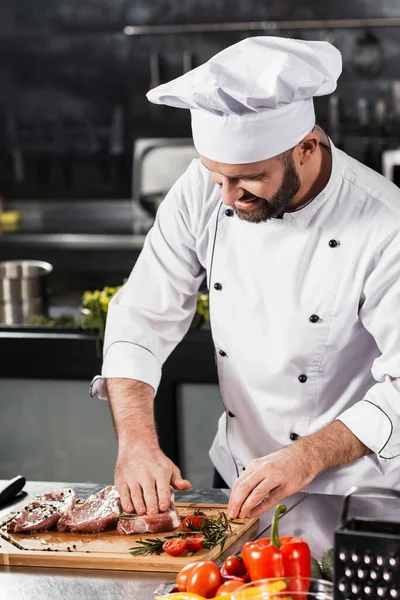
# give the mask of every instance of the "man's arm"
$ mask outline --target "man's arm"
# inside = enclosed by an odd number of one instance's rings
[[[182,481],[179,471],[160,450],[155,428],[153,410],[154,397],[161,379],[162,365],[187,332],[196,310],[197,292],[204,277],[204,267],[199,261],[197,250],[198,230],[209,193],[203,181],[199,179],[199,165],[194,161],[187,171],[174,185],[160,206],[153,227],[147,236],[143,249],[126,283],[112,299],[108,308],[102,374],[92,391],[98,390],[104,399],[110,399],[119,445],[118,461],[115,473],[115,483],[121,495],[123,508],[128,511],[135,509],[139,513],[170,504],[169,484],[185,490],[191,484]],[[108,384],[108,394],[105,389],[105,380]]]
[[[123,509],[127,512],[135,512],[140,515],[167,510],[171,500],[170,485],[179,490],[187,490],[190,486],[190,482],[182,479],[180,471],[165,455],[160,449],[156,429],[154,417],[154,389],[148,384],[133,380],[120,378],[111,378],[106,380],[111,409],[118,440],[118,458],[115,471],[115,485],[120,494]]]
[[[228,508],[229,517],[234,518],[254,517],[264,512],[283,499],[302,490],[320,473],[328,469],[341,467],[372,453],[341,421],[335,421],[315,433],[301,439],[290,446],[285,447],[272,454],[252,461],[248,468],[234,484]]]

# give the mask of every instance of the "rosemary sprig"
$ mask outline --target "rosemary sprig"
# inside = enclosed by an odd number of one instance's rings
[[[159,554],[162,550],[162,546],[166,540],[164,539],[154,538],[156,539],[150,539],[140,540],[136,543],[141,544],[141,547],[130,548],[130,553],[134,556],[144,556],[152,554]]]
[[[180,531],[173,535],[166,536],[164,539],[157,538],[153,539],[140,539],[137,543],[141,545],[130,549],[132,556],[143,556],[151,554],[158,554],[162,552],[162,546],[166,540],[176,538],[185,538],[197,533],[202,533],[205,537],[203,541],[203,548],[211,549],[219,544],[222,552],[228,538],[235,534],[232,529],[232,525],[239,525],[240,523],[228,518],[224,512],[221,512],[219,516],[215,519],[207,517],[206,523],[201,525],[201,529],[194,529],[190,532],[184,531]],[[127,518],[131,518],[129,515]]]

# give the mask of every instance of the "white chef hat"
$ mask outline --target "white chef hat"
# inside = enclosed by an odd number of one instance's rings
[[[198,153],[210,159],[227,164],[240,164],[256,162],[275,156],[295,146],[312,130],[315,124],[313,97],[332,93],[336,88],[336,83],[342,68],[341,53],[328,42],[308,41],[266,36],[248,38],[227,48],[202,65],[178,78],[149,91],[147,97],[152,103],[191,109],[193,140]]]

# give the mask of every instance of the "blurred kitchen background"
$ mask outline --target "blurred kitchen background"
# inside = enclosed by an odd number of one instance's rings
[[[337,0],[333,4],[316,0],[151,0],[2,0],[0,12],[0,261],[41,261],[52,265],[31,264],[28,276],[34,282],[22,304],[17,289],[24,272],[16,264],[0,265],[0,478],[7,479],[21,472],[29,479],[112,482],[116,446],[108,405],[88,396],[89,382],[101,368],[96,327],[83,331],[79,325],[83,292],[121,285],[134,264],[162,197],[196,154],[191,144],[189,112],[150,104],[144,95],[149,89],[199,65],[225,47],[251,35],[268,34],[333,42],[343,54],[344,70],[335,94],[316,101],[318,122],[341,149],[400,184],[400,146],[400,4],[398,0]],[[156,400],[158,424],[162,446],[198,488],[210,486],[212,471],[207,454],[222,408],[218,391],[209,326],[204,311],[164,369],[164,381]]]

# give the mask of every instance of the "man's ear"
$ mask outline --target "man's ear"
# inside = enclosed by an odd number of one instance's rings
[[[318,136],[315,133],[311,132],[298,144],[299,152],[300,164],[304,164],[308,162],[319,146],[320,140]]]

